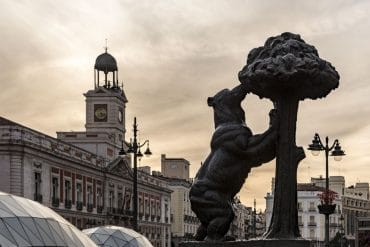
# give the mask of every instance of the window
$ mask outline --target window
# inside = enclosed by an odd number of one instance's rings
[[[109,194],[109,207],[112,208],[114,207],[114,191],[110,191]]]
[[[97,190],[97,206],[100,207],[102,206],[102,192],[100,187],[98,187]]]
[[[34,189],[36,195],[40,195],[41,193],[41,173],[39,172],[35,172],[34,175],[35,180],[34,187],[35,191]]]
[[[59,190],[59,179],[56,177],[52,177],[52,199],[55,199],[59,198],[59,194],[58,196]]]
[[[77,183],[76,186],[76,201],[78,202],[82,202],[82,187],[81,183]]]
[[[93,197],[92,192],[92,187],[93,186],[89,185],[87,187],[87,203],[91,205],[93,204],[93,199],[92,201]]]
[[[119,209],[123,209],[123,205],[124,207],[123,202],[123,196],[122,192],[119,192],[118,195],[118,207]]]
[[[65,180],[65,199],[67,200],[71,200],[71,184],[69,180]]]
[[[298,210],[302,211],[302,203],[300,202],[298,202],[298,207],[297,205],[298,209]]]
[[[310,219],[310,223],[315,223],[315,216],[312,216],[311,214]]]
[[[314,229],[310,229],[309,234],[310,239],[314,239],[315,237],[315,230]]]

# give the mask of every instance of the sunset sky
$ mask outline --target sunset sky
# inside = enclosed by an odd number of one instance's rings
[[[191,173],[193,177],[210,150],[209,143],[214,127],[212,109],[207,106],[206,99],[222,89],[231,88],[239,84],[237,74],[245,64],[247,54],[252,48],[263,45],[267,38],[288,31],[301,34],[303,39],[317,48],[321,57],[334,65],[341,76],[340,86],[324,99],[314,101],[308,100],[300,103],[297,127],[297,145],[307,147],[316,131],[323,137],[338,138],[347,154],[341,162],[330,161],[330,175],[345,175],[347,187],[359,181],[370,183],[370,1],[360,0],[336,0],[314,1],[279,0],[263,1],[259,0],[167,1],[96,1],[60,1],[0,0],[0,77],[2,88],[0,92],[0,115],[55,137],[57,131],[84,130],[85,116],[85,102],[82,94],[94,86],[93,68],[96,57],[103,52],[106,38],[110,52],[118,62],[119,74],[129,101],[126,110],[126,127],[130,131],[134,115],[138,118],[141,139],[150,139],[153,156],[142,161],[142,165],[151,165],[154,170],[160,170],[160,155],[165,154],[169,157],[183,157],[191,161]],[[269,190],[276,163],[272,162],[252,171],[240,194],[242,202],[250,206],[256,197],[259,209],[265,207],[264,197]],[[247,125],[256,133],[264,132],[268,125],[268,113],[273,104],[267,100],[249,94],[243,104],[246,114]],[[298,178],[299,182],[308,182],[311,176],[325,175],[324,156],[313,157],[306,149],[306,159],[299,165]],[[133,134],[129,131],[126,136],[127,140]]]

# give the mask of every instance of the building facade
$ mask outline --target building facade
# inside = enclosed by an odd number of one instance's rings
[[[191,206],[189,198],[189,193],[191,184],[188,180],[176,178],[170,178],[162,176],[159,172],[155,173],[157,177],[167,183],[170,189],[173,191],[171,195],[171,234],[172,246],[177,247],[181,241],[186,241],[193,240],[200,223],[194,212],[191,210]]]
[[[0,175],[0,190],[6,192],[32,199],[50,207],[80,229],[109,224],[130,227],[131,223],[133,206],[132,198],[133,180],[133,172],[128,158],[119,157],[118,153],[122,146],[127,146],[125,139],[125,109],[127,100],[122,87],[118,85],[118,71],[115,59],[107,51],[96,58],[95,69],[95,86],[85,94],[86,98],[86,132],[57,132],[57,139],[22,125],[0,117],[0,166],[2,171]],[[138,178],[139,220],[138,218],[139,231],[149,239],[155,247],[169,247],[171,243],[171,226],[170,222],[171,208],[171,190],[165,182],[144,172],[139,172]],[[102,73],[104,80],[99,80]]]
[[[189,170],[190,162],[187,160],[183,158],[167,158],[165,154],[161,154],[161,172],[164,177],[175,178],[187,180],[189,180]]]
[[[329,218],[329,229],[330,239],[333,239],[337,233],[344,234],[354,247],[355,239],[358,243],[358,226],[360,220],[365,221],[370,217],[369,183],[357,183],[349,187],[345,187],[345,178],[342,176],[331,176],[329,179],[329,189],[337,193],[337,197],[333,202],[336,206],[335,212]],[[317,178],[311,178],[311,183],[301,183],[297,185],[298,206],[298,219],[300,230],[302,237],[317,241],[319,246],[324,240],[325,219],[323,215],[319,214],[317,206],[321,203],[319,198],[319,194],[325,191],[325,178],[319,177]],[[266,210],[267,226],[269,225],[272,213],[273,203],[273,193],[267,193],[266,200]],[[272,191],[274,191],[274,178],[272,181]]]

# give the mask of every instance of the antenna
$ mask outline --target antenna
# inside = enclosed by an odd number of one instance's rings
[[[105,48],[104,46],[105,49],[106,54],[108,49],[107,42],[107,37],[105,40]]]

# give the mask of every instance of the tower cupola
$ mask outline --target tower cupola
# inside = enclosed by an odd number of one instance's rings
[[[96,59],[94,69],[94,74],[95,88],[100,87],[101,82],[105,88],[119,88],[118,81],[118,69],[116,60],[112,55],[107,52],[108,47],[105,47],[105,52],[99,55]],[[104,76],[102,82],[100,76],[102,71]]]

